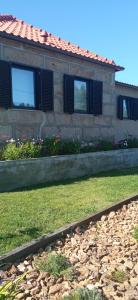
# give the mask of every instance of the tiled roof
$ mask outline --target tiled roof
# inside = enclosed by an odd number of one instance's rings
[[[136,85],[131,84],[118,81],[115,81],[115,84],[119,86],[122,86],[130,88],[138,89],[138,86]]]
[[[0,34],[1,36],[5,34],[5,36],[11,38],[13,37],[18,39],[22,39],[27,42],[28,41],[35,43],[40,46],[47,46],[51,48],[51,49],[54,48],[65,53],[68,53],[74,55],[97,62],[102,63],[109,65],[113,67],[118,71],[123,69],[123,68],[117,65],[116,65],[114,61],[98,55],[85,49],[78,46],[62,39],[51,34],[46,31],[29,24],[25,23],[24,21],[20,20],[13,16],[8,14],[1,14],[0,17]]]

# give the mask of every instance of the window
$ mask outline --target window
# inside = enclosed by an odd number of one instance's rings
[[[64,74],[64,86],[63,84],[64,90],[64,112],[67,113],[71,114],[76,113],[81,113],[92,114],[97,116],[102,114],[103,91],[103,83],[104,82],[95,80],[82,78],[80,77],[73,76],[66,74]]]
[[[46,112],[49,111],[53,111],[53,94],[54,90],[53,83],[53,71],[45,69],[41,69],[23,66],[21,65],[15,65],[15,63],[0,60],[0,107],[7,109],[14,107],[16,108],[29,109],[27,108],[39,110]]]
[[[118,118],[122,120],[125,119],[134,120],[138,120],[138,99],[136,98],[125,96],[120,95],[119,97],[118,95],[118,99],[117,114]]]
[[[74,80],[74,111],[86,112],[87,110],[87,85],[85,81]]]
[[[24,69],[13,67],[12,68],[12,96],[13,106],[17,107],[28,108],[34,108],[35,106],[35,102],[34,83],[34,71],[32,71],[28,69]]]
[[[129,119],[130,111],[129,101],[125,99],[123,99],[123,119]]]

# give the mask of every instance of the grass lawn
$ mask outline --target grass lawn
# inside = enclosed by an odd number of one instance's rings
[[[88,214],[95,212],[104,207],[133,194],[138,193],[138,168],[130,169],[116,171],[112,171],[104,173],[88,178],[84,178],[77,180],[62,182],[57,183],[53,185],[43,185],[19,191],[4,193],[0,193],[0,255],[32,239],[53,231],[63,225],[82,218]]]

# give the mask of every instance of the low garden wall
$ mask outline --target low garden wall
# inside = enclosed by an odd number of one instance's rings
[[[0,192],[9,191],[19,188],[25,187],[42,183],[51,182],[68,179],[79,178],[77,177],[87,176],[98,173],[104,171],[115,169],[119,169],[138,166],[138,149],[124,149],[120,150],[106,151],[91,153],[79,154],[49,157],[42,158],[21,160],[11,161],[0,161]]]

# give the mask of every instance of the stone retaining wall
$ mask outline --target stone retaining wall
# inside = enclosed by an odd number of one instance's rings
[[[34,159],[11,161],[0,161],[0,192],[9,191],[19,188],[25,187],[42,183],[51,182],[62,180],[77,178],[84,176],[89,176],[100,172],[114,169],[118,169],[134,167],[138,166],[138,149],[127,149],[123,150],[105,151],[101,152],[80,154],[51,157]]]

